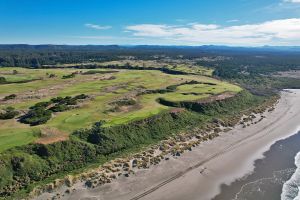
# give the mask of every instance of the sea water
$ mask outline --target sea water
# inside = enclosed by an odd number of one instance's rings
[[[300,200],[300,131],[298,133],[288,138],[276,142],[268,151],[264,153],[264,158],[256,160],[254,165],[255,167],[253,173],[248,174],[229,185],[222,185],[221,189],[221,193],[216,196],[214,200],[290,200]]]
[[[295,164],[296,168],[290,179],[283,184],[281,196],[281,200],[300,200],[300,191],[299,193],[300,185],[300,153],[299,151],[295,157]]]

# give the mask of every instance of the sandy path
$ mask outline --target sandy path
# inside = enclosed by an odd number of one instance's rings
[[[221,184],[228,184],[232,182],[237,178],[241,177],[253,170],[254,161],[262,156],[263,152],[267,151],[274,142],[295,133],[298,129],[300,124],[300,90],[292,90],[292,92],[283,92],[282,97],[275,110],[271,113],[266,114],[267,118],[255,125],[246,128],[238,127],[229,132],[225,133],[211,141],[205,142],[192,150],[194,151],[185,153],[180,158],[172,158],[168,161],[163,161],[158,166],[153,166],[149,169],[140,171],[128,178],[122,177],[111,183],[92,189],[87,189],[80,184],[75,185],[76,191],[69,195],[65,195],[62,199],[72,199],[127,200],[180,200],[184,199],[189,200],[207,200],[212,198],[219,193]]]

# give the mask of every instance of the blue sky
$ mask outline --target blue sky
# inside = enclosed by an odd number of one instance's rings
[[[221,45],[244,46],[279,45],[300,45],[300,0],[0,0],[0,43],[10,44],[15,43],[40,44],[146,44],[173,45],[204,45],[208,44]]]

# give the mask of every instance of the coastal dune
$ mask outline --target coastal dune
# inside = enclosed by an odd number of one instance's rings
[[[262,157],[265,152],[278,140],[288,137],[296,133],[299,129],[300,121],[300,90],[286,90],[281,92],[281,97],[274,111],[265,113],[265,117],[261,122],[247,127],[237,126],[232,130],[210,141],[203,142],[199,146],[177,158],[172,157],[167,161],[163,161],[158,165],[150,167],[150,169],[140,170],[130,177],[122,177],[108,184],[92,189],[88,189],[79,184],[74,185],[76,190],[69,195],[62,197],[62,199],[77,199],[134,200],[142,199],[145,200],[207,200],[211,199],[219,193],[221,184],[229,184],[254,170],[254,161]]]

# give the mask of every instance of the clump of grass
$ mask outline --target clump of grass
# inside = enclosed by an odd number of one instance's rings
[[[3,100],[6,101],[11,100],[16,98],[18,96],[15,94],[10,94],[12,95],[5,96]]]

